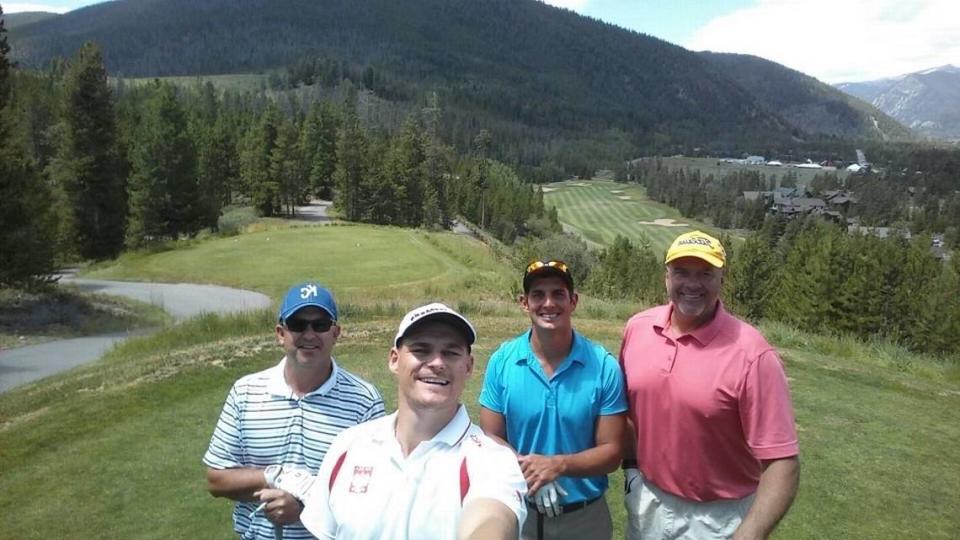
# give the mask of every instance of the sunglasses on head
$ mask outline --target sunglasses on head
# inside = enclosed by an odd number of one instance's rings
[[[535,261],[530,263],[526,269],[525,273],[529,274],[530,273],[544,267],[548,267],[555,268],[564,273],[569,273],[567,264],[561,261],[552,260],[550,261]]]
[[[298,333],[304,332],[308,326],[318,333],[328,332],[335,323],[335,321],[326,318],[309,320],[296,318],[290,318],[284,321],[284,326],[290,331]]]

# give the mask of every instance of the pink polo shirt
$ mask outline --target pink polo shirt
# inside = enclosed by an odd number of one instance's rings
[[[705,326],[676,337],[668,327],[672,305],[660,306],[634,315],[625,326],[619,361],[624,372],[631,417],[638,431],[637,456],[639,467],[646,478],[665,491],[689,500],[700,501],[742,498],[756,491],[761,471],[760,460],[785,458],[797,455],[799,450],[792,407],[783,366],[775,350],[755,328],[729,314],[720,303],[713,321]]]

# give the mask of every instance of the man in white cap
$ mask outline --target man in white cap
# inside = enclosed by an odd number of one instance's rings
[[[361,540],[449,540],[454,538],[515,539],[526,512],[523,500],[527,487],[513,452],[485,436],[478,426],[471,423],[460,398],[474,365],[470,348],[477,338],[474,328],[466,318],[443,304],[434,303],[411,310],[401,321],[387,364],[398,380],[398,410],[392,415],[345,430],[335,439],[308,494],[302,520],[308,530],[320,539]]]
[[[207,468],[208,489],[212,495],[237,500],[233,514],[234,530],[243,539],[273,540],[277,538],[308,539],[313,538],[299,522],[303,498],[336,434],[349,427],[385,415],[381,394],[369,383],[341,368],[331,355],[340,332],[337,307],[331,292],[317,283],[308,282],[292,287],[284,297],[275,329],[277,340],[286,353],[278,365],[240,378],[230,390],[203,461]]]
[[[786,377],[778,354],[756,329],[728,313],[719,299],[726,263],[725,249],[717,239],[698,230],[678,236],[667,251],[665,283],[670,303],[634,315],[626,324],[619,358],[625,377],[636,446],[625,458],[627,525],[627,539],[765,539],[789,509],[799,484],[798,441]]]

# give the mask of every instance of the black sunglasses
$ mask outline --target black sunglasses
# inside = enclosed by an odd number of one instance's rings
[[[298,333],[304,332],[308,326],[318,333],[323,333],[329,331],[336,322],[328,318],[308,320],[296,318],[291,318],[284,321],[284,326],[290,331]]]

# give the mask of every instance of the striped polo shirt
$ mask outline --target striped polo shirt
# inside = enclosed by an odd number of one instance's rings
[[[298,398],[286,383],[284,376],[284,360],[269,369],[240,378],[230,390],[203,461],[209,468],[220,469],[247,467],[264,468],[272,464],[291,465],[307,469],[316,474],[333,439],[344,429],[385,414],[382,396],[372,384],[340,368],[334,360],[331,375],[317,390]],[[258,502],[237,502],[233,513],[234,529],[242,538],[274,540],[273,526],[260,511],[252,520],[248,516],[257,506]],[[284,527],[284,539],[311,539],[311,535],[299,523]]]

